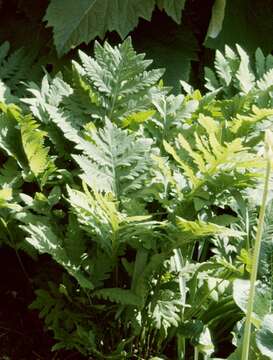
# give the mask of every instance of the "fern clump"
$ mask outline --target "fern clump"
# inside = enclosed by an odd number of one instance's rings
[[[80,52],[80,62],[73,62],[71,71],[51,77],[46,75],[39,86],[32,81],[28,85],[29,97],[22,99],[22,107],[12,104],[12,94],[3,85],[0,120],[0,148],[5,160],[0,173],[0,215],[3,241],[9,242],[10,226],[14,228],[19,239],[14,246],[36,254],[48,254],[62,269],[61,275],[37,291],[37,298],[31,306],[39,311],[49,329],[53,331],[57,343],[53,348],[75,348],[86,355],[100,359],[164,356],[167,342],[177,343],[174,358],[185,359],[192,350],[208,358],[222,343],[218,334],[228,334],[241,318],[233,292],[234,278],[244,279],[250,265],[251,231],[246,209],[250,206],[249,193],[256,194],[263,175],[265,161],[261,155],[263,130],[271,126],[272,117],[270,81],[266,77],[270,72],[270,57],[264,58],[258,50],[259,72],[245,74],[251,64],[245,52],[238,47],[238,55],[228,47],[225,55],[216,54],[217,86],[212,87],[212,72],[208,72],[211,80],[207,85],[211,91],[204,95],[182,83],[188,94],[171,95],[161,82],[162,70],[149,70],[150,61],[134,51],[131,40],[127,40],[117,47],[96,43],[94,58]],[[219,330],[219,314],[223,314],[224,326]],[[261,264],[261,278],[265,277],[266,265]],[[263,250],[267,255],[271,245],[267,242]],[[25,184],[32,185],[31,191],[27,193]]]
[[[34,97],[23,100],[31,105],[32,111],[37,114],[45,122],[47,118],[47,105],[51,105],[57,107],[62,111],[68,111],[76,115],[79,119],[72,121],[85,123],[91,120],[99,120],[103,121],[107,118],[114,122],[119,123],[131,116],[135,116],[145,110],[149,110],[151,102],[151,98],[154,93],[160,93],[160,88],[156,86],[158,82],[164,73],[164,69],[156,69],[148,70],[147,68],[151,65],[152,61],[144,59],[145,55],[136,53],[132,46],[130,38],[117,46],[113,47],[106,43],[103,48],[97,41],[94,47],[94,58],[92,58],[81,51],[79,52],[80,62],[73,61],[71,73],[71,83],[66,83],[59,77],[51,80],[47,77],[43,80],[42,85],[40,90],[34,83],[30,83],[29,91]]]
[[[217,49],[214,64],[215,72],[208,68],[205,69],[206,84],[206,88],[211,91],[222,91],[226,97],[234,96],[238,92],[242,94],[248,94],[255,99],[255,103],[261,106],[272,106],[273,64],[273,56],[269,54],[270,55],[265,56],[260,48],[256,50],[254,62],[252,61],[246,52],[237,44],[236,52],[226,45],[224,54]]]

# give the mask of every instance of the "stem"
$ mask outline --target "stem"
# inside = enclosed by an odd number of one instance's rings
[[[199,358],[199,351],[197,347],[195,345],[194,350],[194,360],[198,360]]]
[[[266,174],[263,194],[259,217],[258,225],[255,242],[254,248],[253,261],[250,280],[250,289],[248,301],[244,333],[243,341],[242,356],[241,360],[248,360],[249,356],[250,341],[251,335],[251,318],[253,309],[255,293],[255,286],[257,278],[259,259],[261,244],[263,228],[266,206],[266,201],[268,196],[269,188],[269,184],[271,168],[271,158],[268,156],[267,161]]]
[[[182,274],[183,269],[184,265],[184,260],[181,251],[181,249],[174,249],[174,260],[177,273],[178,271],[179,288],[180,292],[180,296],[183,306],[186,302],[186,282],[184,277]],[[185,337],[178,334],[177,337],[177,344],[178,360],[183,360],[185,357]],[[181,311],[181,317],[182,323],[184,320],[184,306],[183,307]]]

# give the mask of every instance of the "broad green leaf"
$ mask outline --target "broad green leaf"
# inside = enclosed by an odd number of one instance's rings
[[[212,341],[211,335],[208,327],[204,327],[203,331],[202,332],[199,337],[198,342],[197,349],[203,354],[207,356],[211,356],[214,351],[214,345]]]
[[[221,31],[225,14],[225,12],[226,0],[215,0],[214,4],[213,5],[211,18],[207,34],[207,37],[214,38],[218,36]]]
[[[54,41],[59,55],[62,55],[83,42],[88,43],[97,36],[102,39],[107,31],[117,31],[119,35],[123,38],[138,24],[139,16],[150,21],[156,0],[141,0],[137,1],[133,0],[67,0],[64,2],[57,0],[51,0],[44,19],[48,22],[48,26],[53,27]]]
[[[157,4],[160,9],[164,9],[167,14],[171,17],[178,23],[182,22],[181,21],[182,9],[183,11],[186,1],[187,0],[157,0]]]
[[[266,356],[270,359],[273,359],[273,314],[267,314],[264,318],[260,328],[257,332],[256,337],[256,341],[258,348],[261,352],[262,354]]]
[[[254,302],[254,306],[252,320],[255,326],[259,327],[265,315],[269,312],[271,300],[270,290],[268,289],[259,282],[257,282]],[[233,297],[236,304],[242,311],[246,313],[247,306],[249,294],[250,284],[249,280],[236,279],[233,284]]]

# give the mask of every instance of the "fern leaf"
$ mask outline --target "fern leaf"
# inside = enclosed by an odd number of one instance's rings
[[[252,114],[248,115],[242,115],[238,114],[233,120],[231,123],[230,128],[231,131],[239,136],[242,134],[246,134],[251,128],[251,126],[259,123],[267,119],[271,119],[273,115],[273,110],[269,108],[260,109],[254,105],[252,108]]]
[[[141,110],[144,105],[146,107],[145,97],[149,94],[150,87],[156,84],[162,76],[164,71],[160,69],[147,71],[147,67],[152,63],[148,60],[144,60],[144,54],[136,54],[132,46],[130,38],[117,47],[111,47],[106,41],[103,47],[97,42],[95,44],[95,60],[82,52],[79,53],[82,64],[81,76],[87,79],[93,88],[96,89],[99,96],[100,102],[104,108],[107,116],[114,121],[118,120],[120,116],[128,115],[131,112],[135,112],[137,108]],[[79,69],[78,65],[75,69]]]
[[[201,130],[194,132],[194,141],[190,144],[184,136],[179,134],[177,138],[177,143],[178,151],[168,144],[164,143],[165,149],[174,159],[183,171],[185,177],[188,179],[191,191],[188,195],[190,197],[200,191],[203,186],[209,186],[215,192],[214,186],[220,185],[220,183],[227,174],[233,174],[234,185],[238,179],[240,183],[244,177],[247,184],[251,180],[248,173],[250,168],[258,168],[264,165],[262,160],[254,157],[242,143],[242,139],[237,137],[233,140],[227,143],[221,144],[221,125],[210,117],[201,114],[198,119],[199,126],[201,125],[207,134],[203,135]],[[189,158],[181,155],[185,152]],[[208,187],[206,193],[208,197]]]
[[[252,88],[254,86],[254,82],[255,78],[250,67],[250,61],[248,56],[246,52],[238,45],[237,46],[237,50],[240,56],[241,61],[236,76],[240,84],[241,89],[244,93],[248,93]]]
[[[68,272],[72,276],[76,279],[83,288],[87,288],[92,289],[94,284],[90,281],[81,269],[80,264],[74,263],[71,260],[67,255],[65,248],[62,245],[62,241],[53,231],[49,225],[38,220],[33,222],[26,225],[22,225],[21,227],[28,235],[26,241],[30,244],[40,253],[46,253],[51,255],[55,261],[64,267]]]
[[[199,220],[193,221],[187,220],[177,216],[176,224],[178,228],[182,233],[183,237],[182,241],[189,241],[198,238],[209,236],[220,235],[231,236],[235,236],[240,234],[239,232],[219,225],[212,223],[207,223],[203,221]]]
[[[181,301],[177,295],[173,291],[169,290],[160,290],[155,299],[149,306],[149,311],[151,318],[153,326],[157,329],[163,332],[164,337],[166,337],[168,329],[172,326],[177,327],[181,321],[181,310],[182,306]]]
[[[91,235],[93,240],[109,255],[116,252],[119,246],[117,233],[125,217],[118,211],[116,203],[113,202],[109,196],[104,196],[96,191],[95,190],[93,195],[85,186],[85,193],[68,188],[67,188],[70,204],[71,204],[80,224],[81,224],[84,230]]]
[[[215,74],[210,68],[206,67],[205,68],[205,82],[206,80],[205,87],[210,91],[215,91],[220,88],[220,85],[218,80]]]
[[[5,104],[14,103],[18,102],[18,98],[17,98],[11,94],[11,92],[10,88],[6,85],[4,83],[1,79],[0,82],[0,102],[7,103]]]
[[[100,298],[111,301],[112,302],[124,305],[129,305],[136,306],[140,307],[142,305],[141,298],[140,298],[130,290],[123,289],[117,288],[103,288],[105,289],[98,290],[93,293],[94,296]]]
[[[5,41],[2,45],[1,43],[0,50],[0,63],[2,67],[3,65],[3,63],[5,59],[8,54],[10,47],[10,45],[8,41]]]
[[[195,176],[194,172],[191,168],[191,167],[186,164],[178,155],[174,148],[169,144],[165,141],[163,142],[165,150],[171,155],[173,156],[173,157],[185,172],[186,175],[193,185],[194,186],[198,186],[199,182],[197,177]]]
[[[265,63],[265,59],[266,59],[261,49],[259,48],[258,48],[255,53],[255,58],[256,72],[258,77],[260,78],[266,72]]]
[[[257,81],[257,86],[260,90],[267,91],[271,90],[273,86],[273,68],[271,68],[271,69],[264,73],[261,79]]]
[[[24,151],[20,132],[18,129],[18,124],[17,119],[20,115],[18,111],[18,107],[10,106],[8,107],[2,108],[3,112],[2,113],[0,109],[0,147],[10,156],[16,159],[21,168],[27,168],[27,160]]]
[[[31,116],[24,116],[26,117],[21,117],[19,121],[20,125],[22,140],[23,147],[28,160],[29,166],[31,170],[36,177],[45,172],[49,167],[53,165],[49,158],[48,153],[49,149],[43,146],[44,138],[46,134],[44,131],[40,130],[36,122],[32,118]]]
[[[85,155],[72,155],[83,171],[82,178],[91,188],[95,188],[101,191],[112,192],[118,200],[121,196],[137,190],[143,186],[144,181],[147,176],[147,171],[150,163],[149,156],[151,145],[151,139],[138,139],[133,135],[129,135],[127,131],[119,129],[108,121],[102,130],[91,129],[87,132],[87,136],[90,140],[89,142],[85,141],[78,144],[77,148],[82,149]]]
[[[47,104],[53,107],[58,107],[63,99],[68,96],[72,94],[72,89],[67,83],[63,81],[61,74],[57,74],[57,76],[52,80],[48,74],[44,76],[41,83],[41,88],[32,82],[28,83],[28,87],[27,91],[34,97],[29,97],[21,99],[21,101],[29,105],[30,109],[34,116],[38,118],[41,122],[48,123],[49,119],[47,108]]]
[[[41,66],[35,62],[37,62],[37,56],[38,52],[35,46],[27,49],[21,48],[17,50],[8,56],[9,48],[9,44],[6,42],[0,46],[0,79],[4,81],[11,90],[20,95],[20,87],[22,81],[29,81],[29,79],[35,79],[36,75],[39,79],[41,72]]]
[[[231,71],[230,67],[229,62],[219,50],[216,50],[215,59],[215,68],[219,78],[221,80],[225,83],[223,84],[227,86],[231,83],[232,78]]]
[[[243,93],[249,95],[248,100],[252,100],[256,104],[262,106],[267,106],[268,102],[272,103],[272,97],[269,93],[272,86],[272,80],[273,56],[270,54],[265,57],[261,50],[257,48],[255,55],[255,63],[251,62],[249,57],[245,51],[238,44],[236,47],[236,52],[226,45],[224,54],[217,49],[214,66],[215,66],[215,73],[212,69],[206,68],[205,69],[206,88],[211,91],[221,90],[227,98],[235,94],[238,90]]]
[[[0,170],[0,185],[4,187],[10,186],[14,189],[18,187],[22,184],[22,175],[16,162],[11,156],[3,165]]]

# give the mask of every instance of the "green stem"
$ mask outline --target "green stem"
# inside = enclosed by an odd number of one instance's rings
[[[182,274],[183,269],[184,265],[184,260],[182,254],[181,249],[174,249],[174,259],[176,270],[178,273],[179,286],[180,292],[180,297],[183,305],[184,304],[186,303],[186,283],[185,278]],[[178,360],[181,360],[185,358],[185,337],[178,334],[177,337],[177,344]],[[184,320],[184,305],[181,312],[181,317],[182,323]]]
[[[199,358],[199,351],[197,347],[194,347],[194,360],[198,360]]]
[[[257,278],[260,251],[261,247],[262,234],[263,230],[263,226],[265,214],[267,197],[268,197],[270,176],[271,168],[271,160],[268,156],[267,163],[266,172],[262,202],[260,210],[258,225],[255,242],[252,267],[250,281],[250,289],[248,301],[244,333],[243,341],[242,356],[241,360],[248,360],[249,356],[250,341],[251,335],[251,318],[253,310],[254,299],[255,295],[255,286]]]

